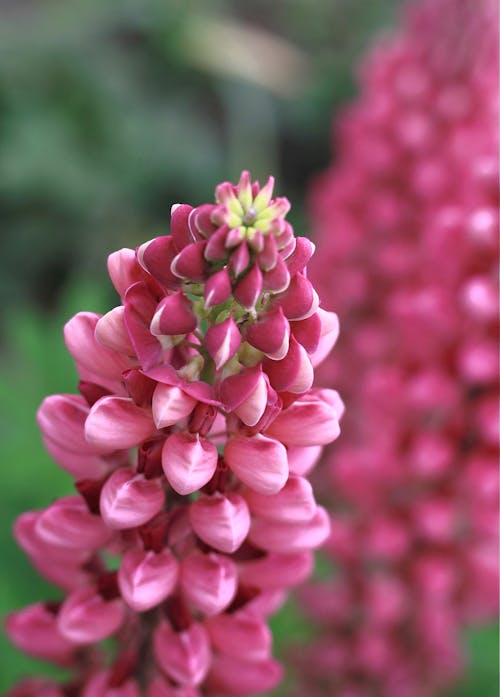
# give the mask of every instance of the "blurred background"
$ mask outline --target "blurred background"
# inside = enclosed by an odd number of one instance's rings
[[[271,172],[277,177],[276,192],[292,200],[291,220],[298,234],[307,234],[304,197],[309,180],[329,164],[331,120],[337,109],[355,94],[354,65],[377,33],[391,26],[400,8],[398,0],[284,0],[243,2],[179,0],[43,2],[4,0],[0,3],[0,354],[0,485],[2,570],[0,604],[2,612],[58,593],[38,578],[11,538],[12,520],[22,511],[43,506],[71,490],[71,482],[44,453],[35,422],[35,412],[45,394],[76,391],[76,376],[62,340],[62,324],[80,309],[102,311],[116,304],[104,261],[109,252],[167,232],[171,203],[186,202],[196,205],[212,199],[214,184],[223,179],[235,180],[244,167],[262,181]],[[471,652],[471,667],[465,682],[451,693],[455,697],[496,695],[497,637],[492,627],[465,636]],[[3,691],[19,677],[48,670],[18,653],[3,638],[0,650],[0,687]],[[291,605],[273,621],[279,650],[289,634],[306,636],[309,628]]]

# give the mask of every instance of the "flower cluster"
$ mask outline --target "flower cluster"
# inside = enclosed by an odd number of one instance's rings
[[[323,253],[314,261],[311,274],[322,296],[335,304],[344,328],[334,361],[326,363],[320,377],[324,384],[336,380],[349,406],[341,440],[324,462],[322,491],[328,490],[334,514],[327,552],[337,567],[334,579],[310,587],[303,595],[304,605],[322,626],[320,642],[300,654],[306,685],[302,695],[412,697],[433,694],[456,675],[461,666],[460,631],[465,623],[495,618],[497,609],[498,383],[498,288],[498,110],[497,10],[488,0],[427,0],[412,7],[400,32],[382,41],[365,63],[361,74],[362,96],[342,117],[336,131],[336,163],[313,185],[311,203],[314,231]]]
[[[45,444],[55,461],[75,478],[76,493],[55,501],[47,509],[23,513],[15,523],[15,537],[38,571],[68,593],[61,603],[38,603],[14,613],[6,620],[9,637],[22,651],[73,669],[73,680],[62,686],[36,679],[23,682],[9,693],[11,697],[157,697],[242,696],[272,689],[281,679],[281,667],[271,656],[271,635],[265,618],[281,604],[288,588],[304,580],[312,567],[312,552],[329,534],[329,516],[316,502],[307,475],[325,445],[337,437],[343,405],[335,390],[312,388],[313,366],[326,356],[337,338],[337,316],[320,308],[316,292],[306,276],[306,266],[315,248],[306,238],[295,238],[285,215],[290,206],[286,198],[272,198],[272,177],[262,188],[244,171],[237,186],[226,182],[216,187],[216,203],[198,206],[178,205],[172,208],[170,235],[110,255],[107,268],[123,303],[103,316],[88,312],[77,313],[65,326],[65,342],[77,365],[80,395],[50,395],[42,404],[37,416]],[[114,636],[113,650],[99,642]]]

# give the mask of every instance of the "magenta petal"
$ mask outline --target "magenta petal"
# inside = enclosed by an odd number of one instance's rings
[[[214,360],[217,371],[235,355],[241,343],[241,335],[237,325],[231,316],[221,323],[210,326],[207,331],[205,337],[205,342],[207,350]]]
[[[262,494],[274,494],[281,490],[288,479],[288,461],[285,447],[279,441],[260,435],[250,437],[231,437],[225,446],[224,457],[229,467],[248,487]]]
[[[263,661],[248,661],[243,658],[237,658],[223,654],[214,655],[207,685],[215,694],[228,695],[235,697],[245,697],[250,694],[261,693],[273,690],[281,681],[283,674],[282,666],[277,661],[270,659]]]
[[[288,288],[290,281],[290,274],[285,262],[281,256],[278,256],[274,267],[270,270],[263,273],[263,289],[268,290],[274,293],[281,293]]]
[[[173,489],[182,496],[195,492],[208,483],[214,474],[217,466],[218,455],[215,445],[197,434],[185,433],[174,433],[166,439],[162,452],[162,464],[165,475]]]
[[[262,289],[262,273],[257,264],[254,264],[249,271],[243,278],[239,280],[234,289],[233,294],[237,301],[247,310],[252,310],[259,299]]]
[[[71,661],[75,648],[74,644],[62,635],[58,629],[56,615],[52,612],[42,603],[36,603],[8,615],[5,621],[5,629],[9,638],[15,645],[19,649],[34,657],[58,663],[63,665]]]
[[[295,276],[298,272],[302,272],[313,255],[315,250],[315,245],[308,238],[302,237],[295,237],[295,248],[291,255],[287,258],[286,263],[291,277]]]
[[[179,284],[179,280],[171,271],[171,264],[177,251],[172,237],[168,236],[160,236],[149,241],[141,245],[137,250],[137,258],[142,267],[154,277],[159,283],[168,288],[173,288]]]
[[[242,422],[251,427],[256,426],[264,415],[268,406],[269,386],[268,381],[264,375],[260,373],[258,381],[250,395],[241,403],[234,410],[236,414]]]
[[[157,626],[153,636],[154,655],[159,665],[169,678],[182,686],[197,686],[205,679],[211,660],[211,654],[209,638],[203,626],[198,623],[194,623],[185,631],[175,632],[168,622],[164,621]]]
[[[237,658],[242,657],[250,661],[259,661],[267,659],[270,655],[272,643],[272,636],[269,628],[262,618],[248,613],[241,612],[233,614],[221,614],[206,620],[205,624],[213,646],[218,651],[226,655]]]
[[[227,557],[211,552],[207,554],[196,552],[183,559],[181,567],[180,583],[184,599],[198,611],[209,616],[221,613],[227,608],[234,598],[238,583],[238,575],[236,567],[233,561]]]
[[[276,296],[273,300],[273,305],[281,307],[286,317],[291,320],[299,320],[307,318],[317,310],[319,305],[319,300],[317,294],[309,280],[301,273],[297,273],[291,280],[289,285],[286,291]]]
[[[204,237],[209,237],[215,233],[217,226],[212,222],[211,217],[213,211],[215,207],[213,204],[203,204],[193,209],[189,216],[189,225],[192,236],[197,239],[201,236]]]
[[[248,539],[256,546],[267,551],[286,554],[305,551],[317,548],[326,540],[330,532],[330,520],[327,511],[318,505],[315,515],[307,521],[289,522],[282,522],[265,518],[254,518]]]
[[[152,411],[155,424],[158,429],[173,425],[185,418],[191,413],[197,402],[198,401],[186,394],[183,390],[176,386],[165,385],[161,383],[157,385],[153,394],[152,405]]]
[[[267,374],[274,389],[280,392],[286,391],[298,394],[306,392],[311,388],[314,377],[314,372],[309,358],[304,348],[291,335],[290,340],[288,353],[283,359],[278,361],[266,359],[263,364],[264,369]]]
[[[143,612],[152,608],[164,601],[170,594],[176,585],[178,573],[178,563],[168,548],[158,553],[136,549],[130,549],[124,556],[118,574],[118,583],[121,595],[129,607],[138,612]]]
[[[245,493],[245,498],[252,514],[258,517],[285,522],[295,522],[308,521],[315,515],[317,507],[311,484],[303,477],[290,476],[284,487],[276,495],[268,496],[250,490]]]
[[[211,496],[202,496],[191,504],[189,512],[191,524],[198,537],[212,547],[222,552],[230,554],[237,550],[246,538],[250,524],[250,517],[247,505],[243,498],[238,494],[231,492],[226,495],[217,493]]]
[[[209,268],[205,259],[204,253],[207,245],[207,241],[200,241],[188,245],[173,259],[171,266],[171,270],[174,275],[180,278],[186,278],[192,281],[203,282],[207,277]]]
[[[204,292],[205,304],[205,308],[208,309],[214,306],[225,302],[231,296],[231,282],[228,269],[229,268],[225,267],[224,268],[211,276],[210,276],[205,285]]]
[[[248,368],[237,374],[226,378],[219,384],[219,394],[225,410],[229,412],[233,411],[252,395],[258,384],[262,373],[262,369],[260,364],[252,368]]]
[[[151,334],[150,323],[156,309],[156,303],[144,283],[137,283],[128,289],[125,298],[125,304],[124,319],[127,331],[137,356],[143,368],[150,368],[158,362],[163,350],[161,345],[157,338]]]
[[[227,250],[225,245],[226,239],[229,229],[227,225],[224,225],[216,230],[210,237],[207,243],[204,254],[205,258],[209,261],[218,261],[226,259],[227,254]]]
[[[150,411],[137,406],[131,398],[117,397],[103,397],[94,404],[90,411],[85,423],[85,437],[90,444],[109,452],[118,449],[126,449],[137,445],[153,435],[155,428]]]
[[[268,590],[299,585],[309,577],[314,567],[314,557],[310,551],[287,554],[267,554],[263,557],[245,562],[240,565],[240,583]]]
[[[265,271],[269,271],[273,269],[277,262],[279,254],[275,236],[272,234],[267,234],[264,239],[264,247],[257,257],[257,261],[260,267]]]
[[[190,300],[185,296],[183,292],[179,291],[162,299],[158,305],[153,316],[150,327],[152,334],[157,335],[183,335],[195,330],[197,326],[197,318],[193,311]]]
[[[279,307],[269,312],[259,314],[257,321],[250,323],[246,329],[246,340],[254,347],[261,351],[274,360],[280,360],[287,354],[289,346],[289,341],[290,329],[288,320],[285,317],[281,308]]]
[[[156,515],[163,507],[165,495],[161,479],[145,479],[143,475],[137,474],[130,468],[120,468],[113,473],[104,484],[100,498],[100,512],[106,524],[113,529],[126,529],[143,525]]]
[[[179,251],[195,240],[189,226],[189,221],[192,211],[194,210],[193,207],[187,204],[176,204],[172,206],[171,213],[170,231],[174,244],[176,250]]]
[[[102,640],[114,634],[120,627],[125,617],[124,606],[121,598],[108,601],[102,598],[93,587],[85,587],[76,590],[66,598],[58,614],[58,627],[63,636],[78,645],[91,644]]]
[[[229,264],[235,276],[238,276],[244,272],[247,268],[250,262],[250,255],[247,244],[243,240],[230,255]]]

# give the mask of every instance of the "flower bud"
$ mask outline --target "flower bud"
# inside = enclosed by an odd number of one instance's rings
[[[245,491],[245,498],[252,514],[257,517],[284,522],[304,522],[309,520],[316,514],[317,506],[311,484],[303,477],[290,476],[282,489],[277,493],[271,496],[262,494],[251,490]]]
[[[310,551],[288,554],[270,553],[260,558],[244,562],[240,566],[240,583],[267,590],[273,590],[301,584],[312,572],[314,559]]]
[[[231,296],[231,282],[228,269],[229,268],[225,267],[221,270],[209,277],[205,284],[204,292],[205,304],[205,309],[208,309],[214,306],[225,302]]]
[[[67,496],[58,500],[40,514],[36,523],[36,532],[40,539],[49,545],[60,546],[64,548],[88,550],[95,549],[105,545],[109,539],[110,533],[101,517],[90,513],[84,500],[78,496]]]
[[[197,400],[187,394],[179,387],[160,383],[156,387],[153,394],[152,405],[152,411],[155,424],[158,429],[173,425],[185,418],[191,413],[197,402]]]
[[[260,661],[268,658],[271,650],[272,638],[270,630],[261,618],[241,611],[234,614],[220,614],[206,620],[205,624],[212,644],[215,649],[226,655],[251,661]]]
[[[167,335],[185,335],[195,330],[197,326],[197,319],[189,300],[180,290],[172,295],[168,295],[161,300],[156,309],[150,325],[151,333],[156,336]]]
[[[235,355],[241,343],[241,335],[237,325],[231,316],[222,322],[209,327],[206,333],[205,340],[206,348],[213,358],[217,371]]]
[[[289,324],[283,313],[283,310],[279,307],[266,313],[259,314],[258,320],[248,325],[246,331],[246,341],[269,357],[274,360],[281,360],[288,353],[290,329]]]
[[[229,694],[235,697],[244,697],[249,694],[266,692],[274,689],[282,679],[283,669],[277,661],[270,659],[262,661],[250,661],[221,654],[214,656],[207,684],[210,690],[222,694]]]
[[[343,411],[343,405],[335,390],[311,390],[308,394],[301,397],[280,413],[267,429],[266,435],[273,437],[289,446],[300,447],[315,445],[325,445],[336,439],[340,433],[339,420]]]

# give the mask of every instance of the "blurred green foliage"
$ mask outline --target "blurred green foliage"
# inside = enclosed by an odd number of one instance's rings
[[[3,571],[0,582],[0,612],[45,598],[57,597],[57,591],[40,580],[11,538],[11,523],[20,512],[43,506],[72,489],[71,480],[45,455],[35,422],[36,408],[47,393],[76,391],[76,373],[62,341],[62,323],[79,309],[104,310],[114,303],[110,284],[105,279],[105,254],[111,250],[135,244],[167,230],[170,204],[181,200],[196,204],[211,199],[215,182],[235,178],[244,167],[263,180],[271,171],[278,179],[277,190],[293,200],[292,223],[304,232],[304,194],[308,180],[329,162],[331,114],[354,93],[353,64],[378,29],[389,25],[398,0],[255,0],[251,3],[235,0],[123,0],[29,1],[4,0],[0,5],[0,341],[0,502],[4,521],[0,531]],[[494,697],[497,633],[489,629],[471,635],[472,669],[470,681],[452,695],[456,697]],[[5,690],[17,677],[49,670],[44,666],[19,654],[3,638],[0,645],[0,689]],[[290,638],[306,640],[310,629],[291,602],[272,622],[280,654]]]

